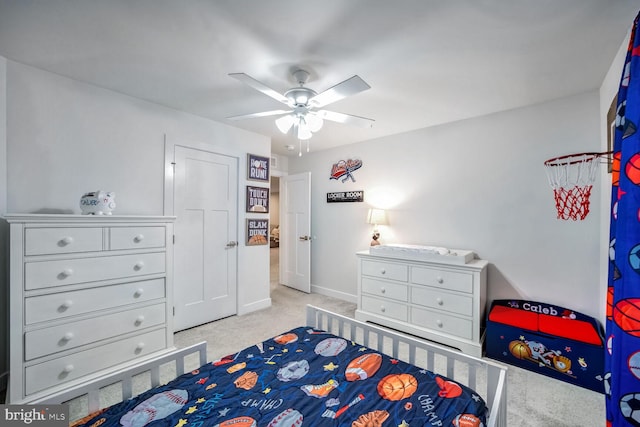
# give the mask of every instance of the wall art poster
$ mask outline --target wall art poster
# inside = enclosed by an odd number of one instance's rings
[[[267,213],[269,212],[269,188],[246,186],[246,212]]]
[[[333,165],[332,167],[330,179],[333,179],[337,180],[341,178],[343,183],[350,179],[352,182],[356,182],[352,172],[362,167],[362,161],[358,159],[349,159],[347,160],[341,160]]]
[[[246,244],[247,246],[268,245],[268,219],[246,219],[246,233],[247,239]]]
[[[267,182],[269,181],[269,164],[270,160],[268,157],[264,157],[252,154],[248,154],[248,164],[247,168],[248,174],[247,179],[251,180]]]

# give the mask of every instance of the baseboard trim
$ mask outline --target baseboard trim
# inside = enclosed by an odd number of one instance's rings
[[[315,285],[311,285],[311,292],[323,295],[353,303],[357,303],[357,295],[350,294],[332,289]]]
[[[256,311],[271,307],[272,303],[271,298],[267,298],[262,300],[254,302],[250,304],[238,307],[238,311],[237,315],[244,315]]]

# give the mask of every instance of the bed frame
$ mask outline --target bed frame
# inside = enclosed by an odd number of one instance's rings
[[[377,350],[390,356],[448,377],[470,387],[483,397],[490,410],[486,427],[500,427],[507,425],[506,390],[507,370],[505,366],[488,360],[472,357],[439,345],[372,324],[363,322],[316,307],[307,304],[306,313],[307,325],[323,330]],[[85,383],[73,389],[44,398],[39,403],[64,403],[86,395],[89,414],[99,410],[101,389],[117,386],[123,401],[133,396],[133,380],[143,375],[151,381],[143,391],[161,384],[160,367],[169,364],[175,367],[176,377],[185,372],[186,361],[189,357],[193,358],[194,353],[198,355],[199,363],[194,368],[206,364],[206,341],[188,347],[182,348],[158,358],[148,360],[123,371]]]

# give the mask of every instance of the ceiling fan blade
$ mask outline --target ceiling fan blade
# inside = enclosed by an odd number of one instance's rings
[[[370,87],[365,81],[355,74],[354,76],[320,93],[309,100],[310,105],[312,105],[317,108],[322,107],[347,97],[369,89]]]
[[[372,127],[375,120],[358,116],[350,115],[342,113],[325,110],[320,110],[315,113],[323,119],[345,124],[359,126],[359,127],[368,128]]]
[[[228,120],[240,120],[244,119],[264,117],[280,115],[287,114],[293,112],[293,110],[271,110],[273,111],[268,111],[236,116],[227,117]]]
[[[234,78],[257,90],[270,97],[276,100],[285,104],[289,103],[288,99],[282,94],[264,84],[263,83],[244,73],[230,73],[229,76]]]

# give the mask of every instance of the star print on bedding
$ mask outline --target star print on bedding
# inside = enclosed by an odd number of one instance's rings
[[[374,350],[322,331],[308,327],[300,327],[187,373],[165,385],[148,391],[137,397],[113,406],[84,423],[86,427],[111,426],[140,427],[147,425],[172,427],[195,426],[235,427],[264,426],[273,427],[296,426],[391,426],[407,427],[430,426],[483,426],[486,422],[487,407],[481,397],[468,387],[426,370],[389,357]]]

